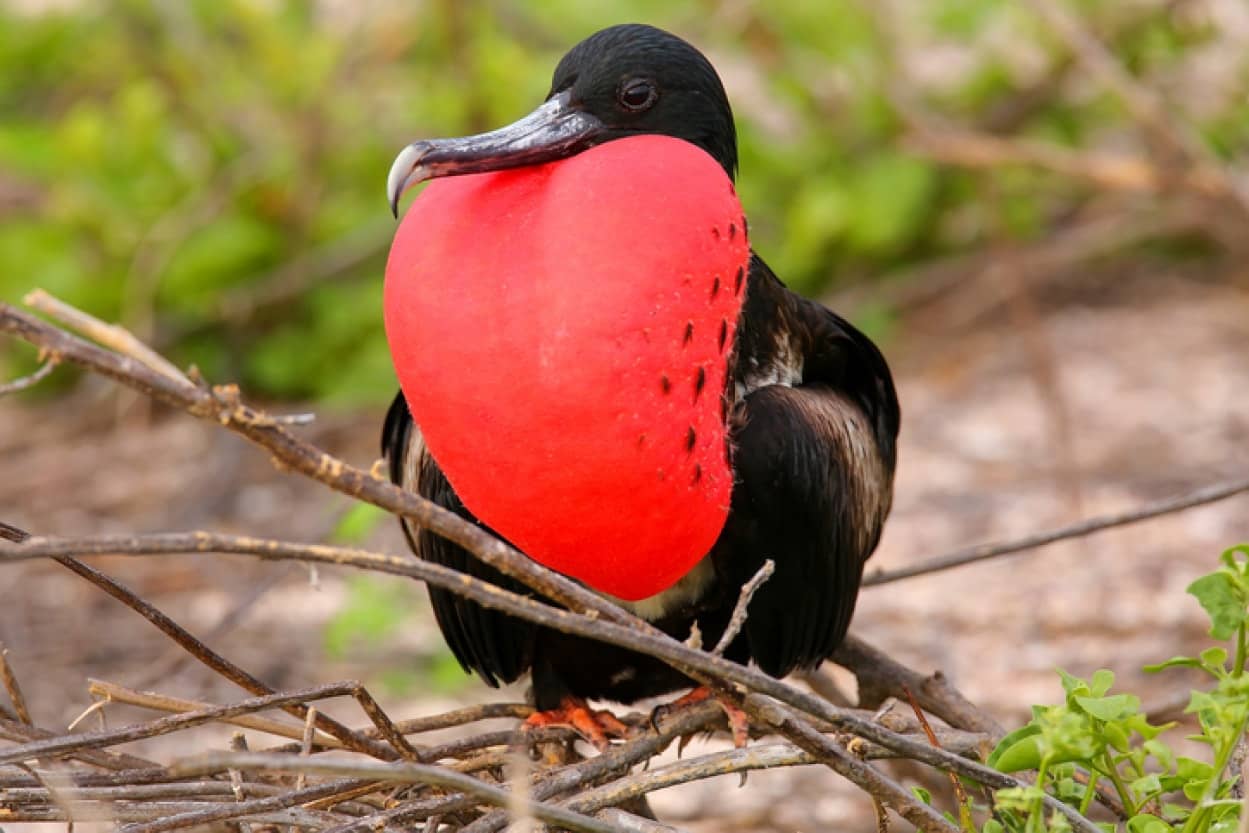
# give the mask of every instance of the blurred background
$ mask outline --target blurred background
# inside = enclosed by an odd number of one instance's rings
[[[737,116],[741,154],[740,188],[757,250],[793,288],[822,299],[878,339],[897,374],[904,415],[895,512],[873,564],[892,568],[960,546],[1034,531],[1245,473],[1249,445],[1249,8],[1240,0],[855,0],[747,2],[436,0],[373,2],[0,0],[0,300],[15,304],[37,286],[128,329],[213,382],[240,381],[247,396],[283,412],[316,411],[307,436],[366,468],[376,456],[381,416],[395,389],[380,320],[381,272],[394,224],[382,192],[391,159],[411,139],[488,130],[526,113],[544,97],[555,61],[579,39],[610,23],[642,20],[677,32],[704,50],[721,73]],[[1036,553],[864,591],[855,630],[920,669],[940,668],[1007,724],[1024,720],[1028,705],[1060,697],[1054,666],[1080,674],[1110,666],[1125,685],[1162,704],[1186,687],[1182,675],[1144,676],[1139,667],[1204,645],[1203,615],[1182,589],[1249,533],[1245,498]],[[240,440],[62,367],[31,393],[0,400],[0,519],[47,535],[199,528],[403,548],[393,522],[280,471]],[[461,672],[433,628],[423,591],[406,583],[227,559],[99,560],[99,564],[275,688],[360,677],[403,718],[455,703],[500,697]],[[39,721],[61,728],[89,704],[86,676],[218,703],[240,697],[127,610],[54,565],[28,563],[0,570],[0,632]],[[870,802],[823,772],[753,774],[747,791],[722,778],[657,797],[660,816],[703,830],[780,830],[832,824],[875,829]],[[24,345],[0,341],[0,381],[34,370],[38,359]],[[111,706],[117,722],[146,715]]]

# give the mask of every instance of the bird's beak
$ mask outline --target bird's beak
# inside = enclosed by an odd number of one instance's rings
[[[601,141],[606,131],[602,121],[570,106],[570,93],[566,91],[551,98],[527,116],[505,127],[485,133],[464,137],[416,141],[403,149],[393,163],[388,176],[387,195],[393,213],[397,216],[399,200],[406,191],[420,182],[437,177],[485,172],[543,163],[571,156]]]

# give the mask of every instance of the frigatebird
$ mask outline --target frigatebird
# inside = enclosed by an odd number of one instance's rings
[[[510,540],[529,556],[610,597],[675,637],[686,639],[695,624],[709,646],[724,633],[741,588],[771,558],[775,572],[750,600],[746,622],[725,653],[777,677],[821,663],[843,640],[855,606],[864,563],[876,547],[890,507],[900,413],[890,369],[874,342],[836,313],[787,289],[748,243],[748,227],[733,186],[738,160],[734,119],[722,82],[706,57],[684,40],[652,26],[632,24],[605,28],[572,48],[557,65],[546,102],[512,125],[474,136],[413,142],[395,159],[387,186],[392,208],[415,183],[436,178],[414,201],[397,233],[386,271],[386,329],[401,389],[385,420],[382,444],[392,480]],[[693,686],[693,682],[654,658],[534,626],[436,588],[429,589],[436,621],[458,661],[493,687],[531,673],[535,707],[602,740],[587,698],[627,703]],[[408,541],[418,555],[519,592],[526,590],[452,543],[404,522]]]

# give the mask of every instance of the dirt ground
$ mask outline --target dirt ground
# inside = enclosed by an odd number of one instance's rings
[[[1003,539],[1158,498],[1249,472],[1249,292],[1176,280],[1114,302],[1063,306],[1022,325],[1009,315],[986,327],[894,339],[887,350],[895,364],[904,412],[895,508],[872,568],[893,568],[973,543]],[[1227,546],[1249,540],[1249,496],[1027,554],[864,590],[853,629],[915,668],[944,670],[967,695],[1010,725],[1024,720],[1030,703],[1057,700],[1056,666],[1081,675],[1106,666],[1150,704],[1184,692],[1188,677],[1144,675],[1142,664],[1197,651],[1206,643],[1202,612],[1184,590]],[[35,408],[0,402],[0,518],[39,533],[66,534],[201,528],[321,541],[349,504],[312,483],[279,472],[258,452],[221,430],[114,395],[112,385],[92,379],[71,398]],[[429,667],[445,655],[420,588],[399,589],[414,613],[400,631],[333,657],[326,652],[326,628],[350,601],[350,585],[342,574],[215,556],[96,562],[273,687],[286,688],[357,677],[371,684],[392,716],[411,717],[465,702],[501,698],[474,681],[391,691],[382,681],[388,670]],[[241,697],[212,673],[189,662],[144,621],[55,564],[27,563],[0,568],[0,632],[40,725],[61,729],[90,703],[85,680],[94,677],[183,697],[225,702]],[[746,790],[731,776],[671,790],[652,799],[661,819],[699,831],[874,830],[870,803],[829,772],[813,769],[752,774]],[[375,458],[379,413],[322,413],[308,435],[362,466]],[[396,552],[403,544],[395,526],[385,522],[369,544]],[[116,725],[152,715],[110,706],[105,719]],[[222,743],[224,732],[210,728],[195,736],[206,746]],[[333,712],[352,724],[361,719],[345,703]],[[165,758],[186,750],[165,746],[145,750]]]

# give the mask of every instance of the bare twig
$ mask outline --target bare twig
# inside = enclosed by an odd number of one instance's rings
[[[714,649],[712,653],[718,656],[722,656],[746,622],[749,604],[756,592],[773,574],[775,567],[775,562],[771,559],[767,559],[753,577],[742,587],[727,627]]]
[[[0,384],[0,397],[20,392],[34,386],[51,374],[59,363],[59,358],[53,354],[48,356],[34,372],[26,376],[20,377],[4,384]]]
[[[15,763],[37,758],[55,758],[83,750],[98,749],[156,736],[265,709],[282,707],[291,704],[342,696],[354,696],[361,686],[356,681],[347,681],[248,699],[228,706],[221,706],[175,715],[136,725],[113,730],[82,733],[27,742],[18,746],[0,751],[0,764]]]
[[[960,824],[965,833],[976,833],[976,828],[971,815],[971,806],[966,792],[960,779],[952,773],[947,773],[956,799]],[[935,747],[941,747],[941,743],[928,721],[918,701],[908,687],[905,691],[906,698],[911,706],[914,714],[930,743]]]
[[[214,704],[177,698],[150,692],[141,692],[109,682],[91,679],[88,683],[88,692],[93,696],[105,699],[110,702],[122,703],[164,712],[185,713],[215,708]],[[299,727],[254,714],[244,714],[236,717],[222,718],[221,722],[293,740],[300,740],[304,733]],[[325,733],[316,737],[316,745],[324,748],[346,748],[339,740]]]
[[[12,704],[18,720],[29,726],[34,725],[24,696],[12,667],[8,661],[8,648],[0,642],[0,682],[2,682]]]
[[[508,791],[475,778],[440,767],[406,762],[386,763],[374,761],[333,761],[319,758],[307,759],[296,756],[265,755],[254,753],[209,753],[177,763],[173,770],[186,775],[211,773],[231,768],[311,773],[403,783],[429,784],[471,795],[481,802],[500,807],[508,807],[513,800]],[[523,800],[525,810],[542,821],[585,833],[623,833],[619,828],[584,815],[538,801]],[[153,825],[131,829],[126,833],[158,833],[172,828]]]
[[[29,533],[19,528],[0,521],[0,540],[4,540],[16,543],[21,543],[31,537]]]
[[[874,586],[1038,548],[1060,541],[1086,536],[1104,530],[1132,524],[1216,502],[1249,492],[1249,477],[1208,486],[1122,511],[1108,514],[1005,542],[979,545],[922,561],[911,566],[890,570],[877,570],[864,577],[863,586]]]
[[[835,741],[818,732],[787,708],[765,698],[752,694],[745,698],[745,708],[751,715],[771,726],[799,747],[847,778],[919,829],[931,833],[957,833],[958,829],[934,809],[919,801],[907,790],[868,764],[858,759]]]
[[[1017,779],[888,730],[854,712],[838,708],[814,694],[771,677],[762,672],[689,647],[665,635],[658,636],[601,619],[556,608],[529,597],[510,592],[433,563],[323,545],[303,545],[261,539],[199,533],[90,539],[33,539],[25,545],[0,549],[0,561],[54,556],[69,549],[80,553],[153,554],[164,552],[226,552],[256,555],[263,558],[298,559],[356,567],[421,579],[482,604],[553,629],[649,654],[705,679],[723,679],[774,698],[806,714],[932,766],[953,771],[992,786],[1023,786]]]
[[[874,646],[851,633],[835,651],[832,660],[855,674],[858,681],[859,705],[864,708],[876,708],[889,697],[902,697],[908,692],[913,692],[920,705],[952,726],[974,732],[983,733],[995,740],[1005,735],[1005,730],[997,721],[976,707],[939,671],[927,676],[911,669],[894,660]]]
[[[23,299],[26,304],[116,352],[134,358],[148,368],[170,380],[191,384],[185,374],[177,367],[136,338],[123,327],[107,323],[63,302],[42,290],[34,290]]]
[[[260,696],[272,695],[275,691],[250,674],[219,655],[159,610],[116,581],[76,559],[68,557],[60,557],[55,560],[102,589],[140,614],[193,656],[245,690]],[[323,714],[318,717],[318,726],[338,739],[349,748],[385,757],[392,754],[385,746],[371,739],[361,737],[339,722]],[[389,722],[368,693],[359,684],[354,694],[362,709],[381,727]],[[415,753],[399,733],[391,730],[386,737],[398,754],[414,758]],[[297,702],[291,702],[287,711],[302,719],[307,707]]]
[[[157,763],[131,754],[90,750],[79,750],[70,756],[91,765],[119,772],[124,772],[126,778],[133,778],[136,771],[151,772],[159,768]],[[0,718],[0,738],[24,744],[39,741],[55,739],[58,735],[48,730]]]

